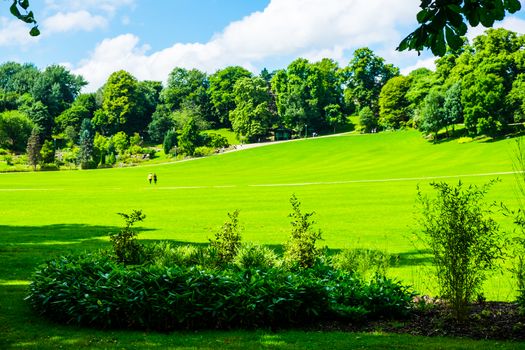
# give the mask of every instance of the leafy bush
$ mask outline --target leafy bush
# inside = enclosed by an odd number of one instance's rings
[[[216,149],[225,148],[229,147],[228,139],[225,137],[219,134],[215,133],[205,133],[201,134],[203,144],[205,144],[205,145]]]
[[[332,257],[332,264],[334,268],[356,274],[365,277],[368,275],[373,275],[377,274],[385,276],[393,257],[385,252],[377,250],[367,249],[347,249],[340,252]]]
[[[254,327],[279,327],[306,324],[328,318],[363,321],[367,318],[403,316],[408,312],[413,293],[396,282],[381,278],[365,283],[357,277],[330,269],[306,269],[295,272],[272,268],[264,270],[237,269],[224,269],[212,270],[196,267],[185,268],[148,265],[127,266],[112,260],[107,254],[99,253],[73,257],[60,257],[40,266],[34,274],[27,299],[36,311],[54,321],[106,328],[133,328],[165,331],[175,329]]]
[[[110,233],[110,239],[113,245],[114,252],[119,262],[127,264],[137,264],[142,260],[143,252],[143,247],[136,239],[137,233],[131,229],[136,222],[143,221],[146,217],[141,210],[133,210],[131,214],[117,213],[119,215],[125,220],[125,227],[121,229],[118,233]]]
[[[322,252],[316,247],[316,242],[321,239],[321,230],[315,231],[312,228],[314,221],[310,220],[310,217],[314,215],[314,212],[302,214],[300,207],[301,204],[295,195],[292,195],[290,202],[292,206],[292,213],[288,216],[292,218],[291,224],[292,226],[292,230],[290,238],[284,245],[284,261],[290,266],[298,266],[302,268],[313,267]]]
[[[215,253],[208,247],[203,247],[192,245],[176,245],[170,242],[159,242],[147,247],[147,251],[145,255],[149,257],[149,263],[159,266],[168,267],[173,267],[177,266],[182,267],[200,266],[205,267],[212,267],[216,265]]]
[[[228,263],[232,261],[236,255],[238,250],[241,245],[241,229],[238,218],[239,210],[236,210],[232,213],[227,213],[229,221],[225,222],[219,231],[215,234],[215,238],[210,241],[211,246],[216,249],[220,260],[224,263]]]
[[[211,155],[215,153],[215,149],[214,148],[203,146],[199,146],[201,147],[196,147],[193,154],[194,157],[203,157]]]
[[[249,243],[247,244],[243,244],[238,251],[233,261],[236,266],[242,269],[266,269],[277,266],[278,258],[274,251],[266,247]]]
[[[465,189],[460,181],[457,186],[452,186],[446,183],[433,183],[429,184],[437,191],[437,196],[433,198],[423,195],[418,188],[418,198],[421,208],[421,217],[417,220],[421,226],[422,239],[432,251],[439,284],[443,298],[450,303],[455,317],[462,320],[465,316],[467,304],[480,292],[488,271],[496,269],[498,260],[503,257],[503,249],[504,241],[499,231],[499,226],[490,216],[493,212],[494,204],[490,205],[483,202],[484,197],[494,180],[480,188],[472,185]]]

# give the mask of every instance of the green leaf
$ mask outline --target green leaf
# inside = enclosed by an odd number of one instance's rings
[[[19,4],[24,10],[28,10],[27,9],[29,6],[29,0],[21,0],[20,2],[19,0]]]
[[[431,11],[427,9],[424,9],[417,13],[417,21],[420,23],[424,23],[428,21],[432,16],[432,15]]]
[[[453,50],[457,50],[462,47],[463,43],[463,41],[460,36],[457,35],[451,28],[447,26],[445,29],[446,40],[448,44]]]
[[[22,16],[17,7],[15,1],[10,7],[10,11],[12,15],[20,19],[22,19]]]
[[[521,8],[521,4],[519,0],[504,0],[504,5],[505,9],[509,11],[510,13],[514,13],[520,10]]]
[[[434,55],[438,56],[442,56],[445,55],[446,51],[446,44],[445,40],[444,31],[442,30],[436,34],[433,35],[433,40],[432,44],[431,49]]]

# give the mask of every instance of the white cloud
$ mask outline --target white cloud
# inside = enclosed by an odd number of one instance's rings
[[[101,16],[95,16],[84,10],[66,13],[60,12],[44,20],[42,26],[45,33],[50,34],[58,32],[85,31],[90,31],[107,26],[107,20]]]
[[[24,47],[39,41],[39,37],[30,37],[29,32],[31,27],[25,24],[17,19],[9,19],[4,17],[0,17],[0,46],[20,46]]]
[[[403,35],[398,28],[414,21],[420,0],[387,1],[381,0],[271,0],[265,9],[232,23],[206,43],[175,43],[171,47],[149,54],[139,43],[139,38],[133,34],[124,35],[105,40],[97,46],[88,59],[80,62],[74,72],[83,75],[89,82],[88,90],[94,90],[103,84],[110,73],[123,68],[141,79],[165,80],[172,69],[176,66],[201,69],[210,73],[229,65],[240,65],[253,70],[259,70],[265,60],[275,60],[281,57],[305,57],[315,60],[325,57],[332,58],[340,62],[347,62],[354,50],[362,46],[381,47],[393,51]],[[81,3],[104,5],[110,1],[87,0]],[[117,3],[130,5],[131,1],[122,0]],[[81,1],[73,1],[76,7]],[[59,0],[47,1],[55,3]]]

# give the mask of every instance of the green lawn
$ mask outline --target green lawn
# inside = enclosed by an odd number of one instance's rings
[[[473,142],[462,144],[452,141],[434,145],[422,139],[418,132],[400,132],[318,138],[276,144],[189,161],[128,168],[98,170],[0,174],[0,314],[0,339],[26,347],[88,346],[109,347],[143,347],[148,344],[162,348],[170,344],[175,348],[227,346],[234,348],[304,348],[309,337],[315,338],[314,343],[333,342],[335,348],[346,348],[360,336],[366,347],[399,344],[398,348],[410,348],[414,345],[410,338],[387,335],[323,334],[284,332],[272,337],[272,333],[245,332],[162,335],[137,332],[100,332],[50,325],[31,314],[22,300],[25,286],[36,264],[59,254],[89,250],[107,246],[107,233],[121,225],[121,218],[114,213],[141,209],[148,215],[139,238],[147,240],[168,239],[181,242],[207,242],[226,219],[226,213],[240,208],[245,240],[276,246],[288,238],[289,227],[290,197],[294,192],[302,202],[304,211],[316,211],[315,219],[324,236],[323,244],[332,249],[361,246],[386,250],[400,256],[400,265],[390,272],[423,293],[436,293],[427,269],[420,267],[429,257],[419,253],[412,241],[414,226],[414,209],[417,185],[428,191],[431,179],[480,184],[498,176],[501,180],[490,192],[489,199],[505,202],[511,209],[517,206],[515,180],[512,170],[513,139],[487,143]],[[491,278],[487,286],[487,299],[506,300],[513,298],[513,287],[508,274]],[[148,172],[155,172],[159,178],[158,185],[149,185],[146,179]],[[511,229],[510,220],[500,216],[504,228]],[[428,344],[440,344],[446,340],[428,339]],[[462,348],[470,342],[454,342],[450,344]]]

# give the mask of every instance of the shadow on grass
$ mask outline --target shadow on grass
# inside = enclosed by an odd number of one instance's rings
[[[432,262],[431,249],[425,249],[423,250],[413,250],[396,254],[397,260],[394,266],[399,267],[419,266],[424,265],[430,265]]]
[[[121,227],[109,226],[97,226],[78,224],[56,224],[41,226],[16,226],[0,225],[0,257],[2,262],[0,266],[0,281],[28,280],[34,270],[39,264],[61,255],[76,254],[110,247],[108,236],[110,232],[117,232]],[[138,232],[146,230],[138,228]]]

